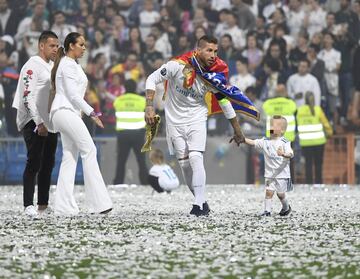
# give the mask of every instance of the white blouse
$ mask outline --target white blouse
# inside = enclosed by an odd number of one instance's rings
[[[67,56],[66,56],[61,59],[56,74],[55,82],[56,88],[56,92],[55,97],[52,104],[50,114],[51,119],[54,113],[59,109],[64,108],[69,109],[80,115],[81,115],[81,111],[88,115],[94,110],[84,99],[86,91],[88,80],[83,70],[79,64],[73,59]]]

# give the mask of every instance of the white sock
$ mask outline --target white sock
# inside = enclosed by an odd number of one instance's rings
[[[272,199],[269,199],[265,198],[265,202],[264,203],[265,207],[265,211],[270,212],[271,212],[272,208]]]
[[[191,167],[193,172],[192,181],[193,188],[194,190],[195,200],[194,204],[198,205],[202,210],[202,206],[204,202],[205,204],[205,191],[206,175],[203,160],[203,154],[197,151],[193,151],[189,153],[189,159]]]
[[[192,186],[192,182],[193,172],[190,163],[189,159],[185,159],[183,160],[179,160],[179,164],[181,168],[181,169],[185,182],[189,189],[193,194],[194,196],[194,190]]]

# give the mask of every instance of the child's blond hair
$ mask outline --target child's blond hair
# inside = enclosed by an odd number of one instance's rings
[[[159,149],[154,149],[150,151],[149,156],[150,161],[154,164],[155,164],[159,165],[164,164],[164,157],[163,152]]]

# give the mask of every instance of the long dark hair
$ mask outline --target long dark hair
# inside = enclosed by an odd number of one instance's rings
[[[307,91],[305,95],[305,103],[308,105],[313,116],[315,115],[315,108],[314,110],[315,103],[314,96],[313,92],[309,91]]]
[[[70,32],[66,37],[64,41],[64,45],[63,47],[59,47],[58,49],[54,63],[54,65],[51,72],[51,81],[52,89],[55,90],[55,82],[56,74],[59,64],[61,60],[69,50],[70,46],[70,44],[75,44],[78,38],[82,36],[80,33],[76,32]]]

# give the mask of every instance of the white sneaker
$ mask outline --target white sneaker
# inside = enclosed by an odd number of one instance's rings
[[[30,217],[35,219],[40,217],[39,216],[38,212],[33,205],[29,205],[31,206],[27,206],[24,211],[25,215],[28,215],[26,216]]]

